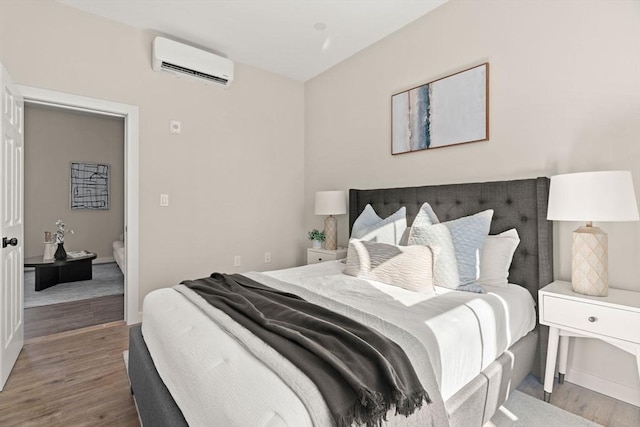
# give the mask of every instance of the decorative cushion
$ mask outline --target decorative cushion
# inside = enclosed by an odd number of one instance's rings
[[[445,224],[437,224],[429,226],[413,226],[410,228],[408,244],[426,246],[433,249],[438,248],[439,252],[438,256],[434,264],[433,279],[435,285],[455,289],[458,287],[460,282],[454,246],[450,231]]]
[[[489,231],[493,210],[487,210],[477,214],[442,223],[431,225],[419,225],[411,227],[408,241],[409,245],[415,244],[441,247],[441,252],[434,269],[434,280],[436,285],[455,289],[459,286],[475,283],[477,277],[477,269],[480,251],[483,246]]]
[[[349,275],[377,281],[387,284],[396,286],[413,291],[434,294],[433,279],[434,252],[431,248],[424,246],[402,246],[352,239],[349,243],[346,265],[344,273]]]
[[[516,229],[511,229],[497,235],[489,235],[480,253],[479,274],[477,281],[478,284],[496,286],[501,286],[506,287],[508,283],[509,268],[510,268],[514,253],[520,241],[519,236]]]
[[[416,216],[412,225],[418,226],[425,225],[430,225],[437,224],[440,222],[432,208],[429,203],[425,202],[421,207],[417,215]]]
[[[367,204],[363,211],[354,222],[352,229],[351,238],[375,242],[385,243],[395,245],[399,243],[403,234],[407,227],[406,218],[406,208],[402,207],[392,215],[384,219],[380,218],[376,213],[370,204]]]

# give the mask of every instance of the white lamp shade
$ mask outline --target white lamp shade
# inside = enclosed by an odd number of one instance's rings
[[[315,215],[339,215],[347,213],[346,196],[344,191],[322,191],[316,192],[315,201]]]
[[[547,220],[578,221],[588,222],[593,221],[637,221],[639,217],[631,173],[627,171],[598,171],[551,176]]]

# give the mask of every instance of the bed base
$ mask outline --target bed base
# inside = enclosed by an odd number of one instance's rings
[[[444,403],[450,418],[452,427],[482,426],[494,415],[497,410],[507,399],[511,391],[515,389],[532,369],[538,338],[538,331],[534,330],[514,344],[480,374],[448,400]],[[165,427],[179,427],[188,426],[182,413],[158,374],[143,338],[140,325],[130,328],[129,351],[129,374],[132,390],[143,426]]]
[[[135,399],[139,416],[143,426],[164,427],[175,427],[188,426],[181,411],[173,399],[158,373],[142,336],[141,325],[137,325],[130,328],[129,341],[129,358],[128,371],[131,387],[131,391]]]
[[[429,201],[439,218],[445,221],[476,213],[491,207],[494,211],[490,234],[496,234],[515,227],[520,235],[520,244],[515,252],[508,279],[528,289],[533,299],[537,302],[538,290],[553,280],[553,262],[552,223],[546,219],[549,187],[549,178],[540,178],[507,181],[364,190],[351,189],[349,193],[349,213],[350,229],[357,217],[367,204],[371,204],[378,214],[386,217],[401,207],[406,207],[408,225],[412,222],[424,201]],[[489,420],[508,396],[534,367],[534,373],[538,374],[544,371],[548,328],[539,326],[533,331],[518,341],[461,390],[445,402],[453,426],[481,426]],[[156,370],[138,326],[131,329],[129,358],[131,383],[143,424],[147,426],[187,426],[186,421],[159,376]]]

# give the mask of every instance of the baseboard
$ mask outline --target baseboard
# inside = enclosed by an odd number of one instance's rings
[[[128,326],[132,326],[138,324],[142,322],[142,311],[139,311],[137,315],[137,318],[129,319],[128,318],[126,322]]]
[[[574,384],[593,390],[597,392],[614,398],[636,406],[640,406],[640,394],[637,389],[620,384],[573,369],[568,368],[565,380]]]

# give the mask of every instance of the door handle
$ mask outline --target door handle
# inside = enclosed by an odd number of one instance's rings
[[[2,247],[5,248],[10,245],[13,246],[17,246],[18,242],[17,238],[13,238],[9,239],[7,237],[3,237],[2,240]]]

